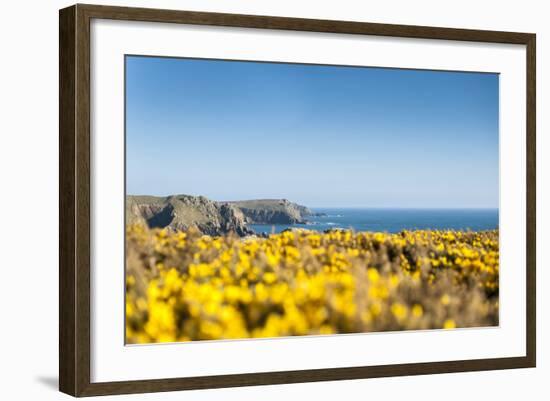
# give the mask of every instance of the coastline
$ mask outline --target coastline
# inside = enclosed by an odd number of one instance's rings
[[[404,230],[443,230],[476,231],[499,229],[499,209],[442,209],[386,208],[310,208],[315,213],[323,213],[325,216],[310,216],[305,224],[249,224],[248,226],[258,234],[265,233],[278,233],[288,229],[300,228],[322,232],[331,229],[350,229],[357,232],[384,232],[395,233]]]

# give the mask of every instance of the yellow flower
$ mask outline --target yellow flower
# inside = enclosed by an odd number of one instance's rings
[[[452,329],[456,328],[456,324],[454,320],[452,319],[447,319],[443,324],[443,328],[446,329]]]
[[[411,310],[413,316],[417,318],[422,317],[423,313],[423,309],[421,305],[418,304],[414,304]]]
[[[392,304],[391,309],[392,314],[399,320],[405,319],[407,317],[408,311],[406,306],[398,302]]]
[[[395,234],[334,230],[324,233],[301,230],[271,235],[267,238],[239,238],[233,235],[217,237],[204,236],[194,229],[175,232],[136,225],[127,227],[126,338],[129,343],[164,342],[297,335],[311,335],[394,330],[423,329],[429,327],[455,328],[457,320],[466,314],[469,326],[498,322],[499,265],[498,230],[481,232],[433,231],[405,231]]]
[[[277,276],[272,272],[267,272],[263,274],[263,279],[266,284],[271,284],[273,283],[277,280]]]
[[[369,268],[367,271],[369,280],[370,282],[375,283],[379,280],[380,276],[378,272],[375,268]]]

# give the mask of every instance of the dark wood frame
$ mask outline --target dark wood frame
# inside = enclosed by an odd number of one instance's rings
[[[84,396],[211,388],[365,378],[534,367],[536,363],[536,225],[536,151],[535,147],[536,93],[536,34],[352,22],[166,10],[87,5],[79,4],[60,10],[59,18],[60,95],[59,112],[60,135],[59,210],[60,223],[59,246],[60,258],[59,275],[59,387],[61,391],[74,396]],[[400,37],[518,44],[526,46],[527,88],[527,189],[526,330],[526,356],[518,357],[324,369],[148,380],[90,383],[90,45],[90,22],[92,18],[221,26]]]

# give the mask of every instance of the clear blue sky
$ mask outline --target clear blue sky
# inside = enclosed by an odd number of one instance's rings
[[[496,74],[321,66],[126,56],[126,108],[127,193],[157,195],[182,194],[203,195],[214,200],[230,200],[264,198],[284,198],[314,207],[356,207],[497,208],[499,196],[498,115],[499,82]]]

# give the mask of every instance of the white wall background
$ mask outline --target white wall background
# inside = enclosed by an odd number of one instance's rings
[[[62,399],[68,397],[57,392],[58,268],[57,194],[58,186],[58,9],[73,4],[67,0],[4,2],[0,24],[1,59],[0,64],[0,209],[3,213],[0,225],[0,392],[2,399]],[[545,270],[550,258],[546,245],[550,240],[550,236],[544,228],[550,224],[545,204],[550,196],[550,182],[548,178],[550,140],[544,134],[550,127],[550,117],[544,112],[550,108],[550,81],[546,72],[550,70],[550,27],[544,2],[535,0],[511,1],[445,1],[409,0],[374,2],[343,0],[336,1],[274,0],[229,0],[222,2],[213,0],[96,1],[104,4],[316,18],[532,32],[537,33],[538,167],[538,368],[532,369],[302,384],[110,397],[101,399],[178,400],[259,400],[304,399],[331,400],[344,397],[348,400],[371,398],[389,400],[395,399],[450,400],[479,399],[509,400],[521,399],[546,400],[549,392],[545,378],[550,377],[550,350],[545,341],[550,320],[547,311],[550,299],[543,287],[549,276]]]

